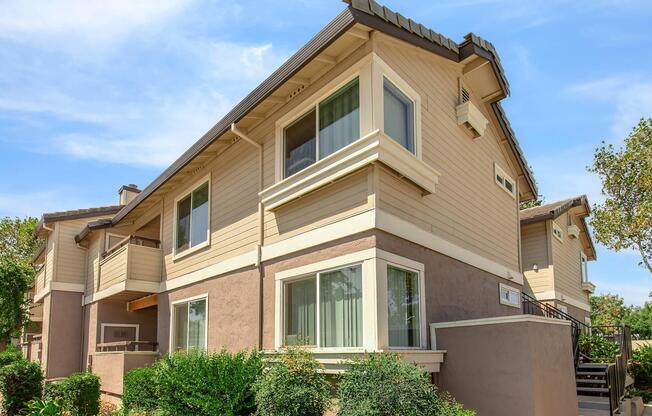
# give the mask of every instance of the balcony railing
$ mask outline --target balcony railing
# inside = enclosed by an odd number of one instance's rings
[[[592,327],[592,334],[600,336],[609,341],[614,342],[619,345],[619,350],[607,368],[607,386],[609,389],[609,399],[612,412],[617,409],[620,402],[624,397],[627,385],[628,367],[632,358],[632,341],[631,330],[629,326],[623,325],[621,326],[600,326]]]
[[[161,274],[162,252],[160,248],[160,241],[144,237],[133,236],[129,236],[111,248],[103,254],[103,259],[100,263],[100,272],[98,288],[99,291],[106,289],[116,284],[129,281],[160,282]]]
[[[97,344],[97,348],[98,352],[116,352],[139,351],[149,351],[154,352],[158,351],[158,342],[154,341],[119,341],[117,342],[113,342],[103,343]]]
[[[36,273],[34,282],[34,289],[35,293],[37,293],[42,290],[45,286],[45,267],[41,267],[41,269]]]

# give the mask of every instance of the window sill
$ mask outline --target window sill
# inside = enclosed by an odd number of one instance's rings
[[[586,281],[587,282],[582,282],[582,290],[590,293],[594,293],[596,287],[593,283]]]
[[[426,195],[434,193],[440,173],[424,162],[380,131],[376,130],[336,152],[293,175],[267,188],[260,193],[261,200],[267,210],[274,210],[286,204],[366,166],[379,162],[394,170],[414,184]]]
[[[190,248],[178,253],[174,252],[172,260],[174,261],[178,261],[176,260],[182,259],[204,248],[210,246],[210,239],[208,239],[208,240],[196,246]]]

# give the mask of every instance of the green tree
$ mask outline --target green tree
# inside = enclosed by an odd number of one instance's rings
[[[652,339],[652,300],[645,302],[642,307],[632,306],[627,312],[623,320],[631,329],[633,337],[637,339]]]
[[[604,143],[596,149],[593,164],[588,170],[598,174],[602,182],[602,193],[606,198],[603,204],[594,205],[591,223],[594,229],[595,239],[612,250],[634,249],[642,255],[640,265],[645,266],[652,274],[652,119],[642,119],[624,141],[624,147],[616,150],[613,145]]]
[[[590,315],[592,326],[617,326],[622,324],[625,317],[628,313],[628,309],[624,304],[624,299],[617,295],[606,294],[590,297]]]
[[[20,218],[13,218],[5,217],[0,220],[0,260],[6,260],[24,265],[29,266],[33,255],[38,247],[40,241],[32,236],[37,223],[37,219],[32,217]]]

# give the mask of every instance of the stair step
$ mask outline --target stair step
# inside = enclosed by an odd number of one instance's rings
[[[578,364],[578,369],[606,369],[608,368],[608,364],[600,363],[584,363],[579,365]]]
[[[576,371],[576,375],[591,376],[605,376],[606,374],[607,373],[592,371]]]
[[[576,379],[576,383],[596,384],[599,384],[606,385],[606,380],[594,379]]]
[[[609,398],[605,397],[592,396],[588,396],[578,395],[578,404],[579,408],[586,409],[603,410],[609,412],[610,409],[609,404]]]
[[[609,393],[609,389],[608,388],[600,387],[577,387],[577,392],[588,393]]]

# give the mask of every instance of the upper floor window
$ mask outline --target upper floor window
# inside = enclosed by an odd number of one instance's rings
[[[587,257],[582,251],[580,254],[581,278],[581,282],[584,283],[588,282],[588,262]]]
[[[176,205],[176,227],[174,248],[176,253],[180,253],[191,248],[198,248],[208,243],[209,233],[210,212],[209,207],[209,180],[201,184],[188,193],[177,200]]]
[[[202,297],[197,299],[175,302],[173,305],[173,332],[172,336],[173,344],[173,351],[193,349],[201,349],[205,350],[207,347],[207,297]]]
[[[411,152],[415,154],[415,127],[414,102],[396,86],[384,76],[383,81],[384,130],[386,134]]]
[[[284,129],[284,140],[285,178],[296,173],[360,138],[360,120],[359,79],[356,77],[313,108],[293,123]]]
[[[555,238],[556,238],[561,242],[563,242],[563,233],[561,228],[557,223],[553,222],[553,225],[552,232]]]
[[[494,163],[494,178],[496,183],[504,190],[513,197],[517,196],[516,195],[516,189],[514,180],[496,163]]]

